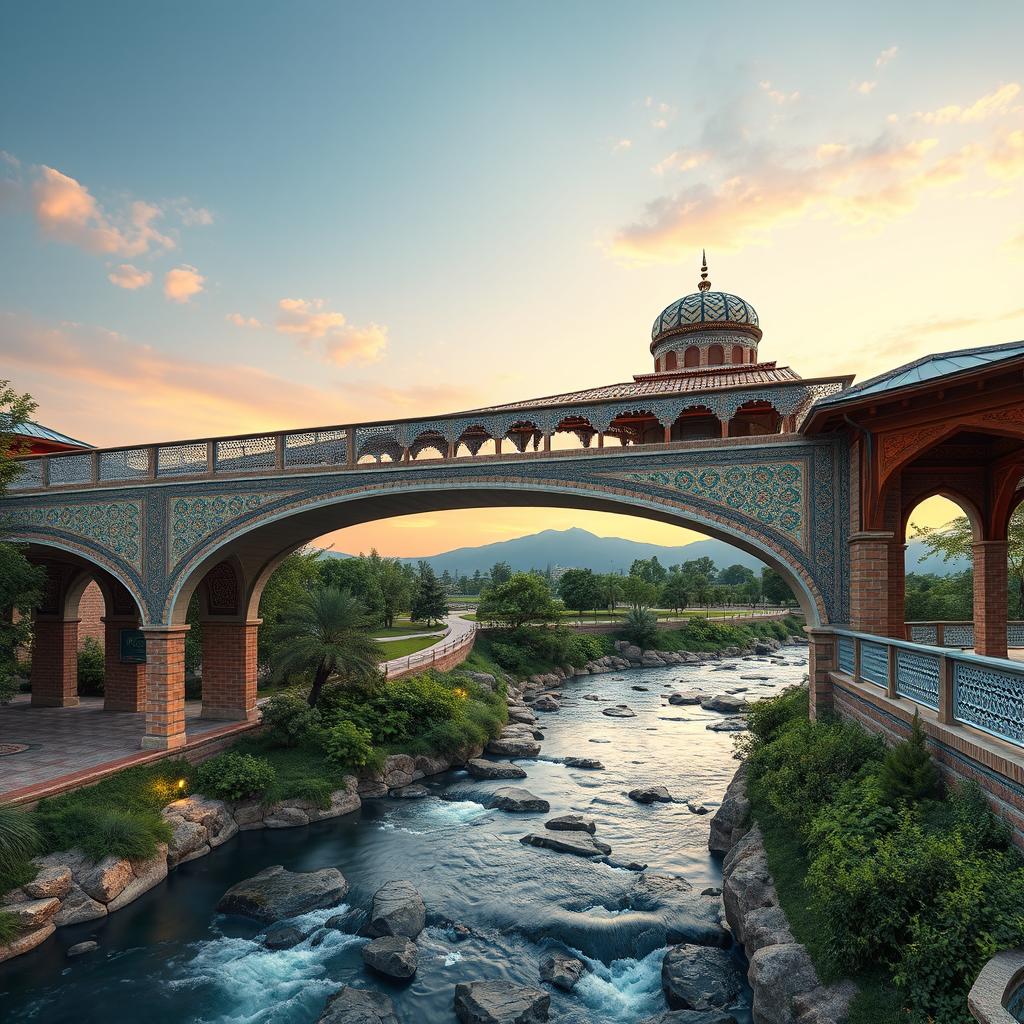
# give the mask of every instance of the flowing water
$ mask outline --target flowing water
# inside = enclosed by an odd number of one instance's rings
[[[710,816],[690,813],[687,798],[716,808],[736,767],[731,735],[705,729],[722,717],[695,707],[671,707],[664,698],[674,690],[694,688],[711,694],[744,685],[748,697],[766,696],[804,677],[806,648],[784,648],[779,662],[739,660],[735,671],[716,671],[713,665],[639,670],[566,682],[561,712],[537,715],[546,735],[540,759],[519,762],[529,773],[525,781],[475,781],[459,770],[426,781],[432,795],[425,799],[368,801],[355,815],[302,828],[245,832],[204,858],[183,865],[141,899],[103,921],[62,929],[38,950],[0,967],[0,1021],[87,1024],[306,1024],[316,1021],[328,996],[344,984],[386,988],[402,1024],[452,1024],[454,985],[463,980],[501,979],[537,986],[537,962],[550,947],[576,951],[590,968],[571,995],[552,990],[551,1020],[568,1024],[630,1024],[665,1009],[659,974],[670,920],[648,912],[623,909],[623,896],[638,876],[630,871],[519,843],[551,816],[575,812],[592,816],[614,859],[647,863],[650,872],[684,876],[697,890],[721,884],[720,865],[706,852]],[[341,910],[316,911],[301,919],[314,933],[290,950],[268,951],[259,942],[260,926],[214,912],[216,901],[227,887],[275,862],[297,871],[337,866],[352,885],[345,906],[366,909],[375,890],[388,879],[409,878],[424,895],[429,925],[419,940],[419,970],[411,984],[398,988],[367,974],[359,952],[366,939],[319,926]],[[489,793],[503,785],[520,785],[551,802],[551,814],[511,814],[484,809]],[[679,802],[644,806],[627,798],[628,789],[647,784],[665,785]],[[556,759],[574,756],[599,758],[604,771],[570,770]],[[90,937],[99,941],[100,950],[75,960],[65,959],[65,949]],[[602,707],[627,702],[637,717],[617,720],[601,715]],[[467,925],[473,934],[460,940],[451,923]],[[590,692],[602,695],[602,702],[581,699]],[[744,1024],[750,1017],[742,1007],[736,1017]]]

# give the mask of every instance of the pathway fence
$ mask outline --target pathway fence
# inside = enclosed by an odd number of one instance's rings
[[[386,679],[397,679],[433,667],[445,670],[465,660],[474,645],[476,636],[475,624],[471,629],[448,641],[398,659],[386,662]]]

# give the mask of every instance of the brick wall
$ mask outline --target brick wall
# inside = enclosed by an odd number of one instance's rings
[[[81,597],[79,605],[79,620],[78,642],[80,648],[87,637],[93,638],[102,646],[105,642],[105,632],[102,620],[106,613],[105,602],[101,591],[96,582],[91,582],[86,588]]]
[[[203,717],[231,720],[252,720],[256,714],[257,672],[257,645],[258,623],[219,623],[207,620],[203,624],[202,685]]]

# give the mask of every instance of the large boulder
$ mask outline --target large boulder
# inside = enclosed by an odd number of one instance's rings
[[[715,947],[688,945],[673,946],[665,955],[662,966],[662,985],[668,1005],[672,1009],[702,1010],[727,1008],[736,1002],[743,989],[743,975],[737,960],[728,951]]]
[[[171,837],[168,847],[168,864],[172,867],[208,854],[211,849],[207,830],[202,824],[188,820],[180,816],[168,814],[165,808],[163,816],[171,830]]]
[[[406,880],[390,880],[374,894],[370,916],[363,930],[369,937],[400,936],[415,940],[426,925],[426,910],[422,896],[411,882]]]
[[[791,944],[795,942],[785,914],[780,906],[754,908],[745,916],[743,924],[743,946],[749,959],[760,949],[770,945]]]
[[[274,865],[228,889],[215,907],[220,912],[248,917],[263,923],[269,923],[303,914],[313,910],[334,906],[341,902],[350,888],[341,872],[332,867],[310,872],[290,872],[280,865]]]
[[[490,755],[518,758],[536,758],[540,753],[540,744],[531,738],[510,736],[492,740],[487,744],[486,751]]]
[[[4,911],[15,918],[20,929],[27,930],[41,928],[48,924],[60,908],[60,900],[54,897],[42,899],[34,899],[6,905]]]
[[[759,827],[755,826],[735,844],[723,863],[723,901],[727,921],[740,942],[745,942],[745,920],[752,911],[759,908],[778,906],[777,894],[770,873]]]
[[[531,706],[535,710],[543,712],[555,712],[560,710],[561,706],[557,698],[549,694],[544,694],[536,699]]]
[[[40,869],[34,879],[23,886],[24,891],[31,899],[45,899],[52,898],[63,899],[69,892],[73,883],[71,869],[66,865],[48,865]]]
[[[362,948],[362,956],[365,964],[375,971],[387,977],[403,981],[413,978],[417,969],[417,945],[405,936],[386,935],[374,939]]]
[[[666,788],[661,786],[650,786],[630,790],[628,793],[629,798],[639,803],[648,804],[659,802],[667,803],[674,801]]]
[[[279,923],[271,927],[264,936],[263,943],[266,948],[272,950],[282,950],[291,948],[299,944],[308,936],[309,932],[287,924]]]
[[[735,695],[722,694],[703,698],[699,704],[705,710],[728,714],[736,714],[748,710],[749,706],[748,702],[742,698]]]
[[[412,756],[405,754],[390,755],[385,759],[382,771],[383,780],[390,789],[400,788],[418,780],[422,776],[416,769],[415,760]]]
[[[392,1003],[387,996],[379,992],[346,986],[329,998],[324,1009],[316,1024],[400,1024]]]
[[[133,876],[117,896],[107,904],[108,912],[112,913],[127,905],[164,880],[168,873],[168,849],[166,844],[159,844],[156,854],[152,858],[130,860]]]
[[[587,971],[587,965],[578,958],[557,950],[550,951],[543,956],[539,965],[539,973],[541,980],[565,991],[571,991]]]
[[[177,818],[202,826],[208,836],[206,841],[210,848],[216,848],[237,834],[239,827],[227,804],[222,801],[202,796],[192,796],[171,803],[162,811],[165,818]]]
[[[500,981],[457,983],[454,1004],[456,1014],[461,1024],[543,1024],[549,1020],[550,996],[541,990]]]
[[[104,858],[93,866],[83,869],[77,876],[77,882],[88,896],[105,905],[117,897],[134,876],[131,863],[128,859],[111,855]]]
[[[753,992],[754,1018],[755,1024],[790,1024],[794,1019],[793,1004],[795,996],[818,988],[820,983],[806,949],[801,944],[791,943],[766,946],[758,950],[750,959],[748,979]]]
[[[524,769],[517,765],[501,762],[497,762],[480,759],[470,759],[466,764],[466,769],[471,776],[477,779],[507,779],[524,778],[528,775]]]
[[[62,901],[59,909],[53,919],[53,923],[59,928],[67,925],[84,923],[104,917],[108,912],[106,905],[93,899],[76,884],[73,885]]]
[[[611,853],[611,847],[593,838],[588,832],[570,831],[542,834],[528,834],[520,839],[521,843],[585,857],[605,856]]]
[[[360,809],[362,801],[358,791],[359,781],[355,776],[346,776],[344,788],[332,791],[330,795],[330,804],[327,809],[317,808],[319,820],[329,819],[348,814]]]
[[[549,802],[520,787],[503,787],[496,790],[487,802],[486,807],[490,809],[499,809],[507,812],[516,813],[548,812],[550,808]]]
[[[0,962],[15,958],[35,948],[44,942],[55,932],[55,925],[51,920],[39,927],[19,935],[9,943],[0,946]]]
[[[669,704],[676,706],[687,706],[700,704],[703,698],[702,695],[692,691],[690,692],[678,692],[670,694],[668,698]]]

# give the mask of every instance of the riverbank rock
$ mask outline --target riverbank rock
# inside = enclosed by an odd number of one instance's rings
[[[130,903],[165,879],[168,873],[168,846],[162,843],[157,845],[157,851],[152,858],[129,860],[133,876],[117,896],[106,904],[108,913],[113,913]]]
[[[547,812],[551,809],[548,801],[537,796],[524,789],[516,787],[504,787],[495,791],[486,804],[487,809],[497,809],[512,813]]]
[[[373,938],[388,936],[403,936],[412,940],[416,939],[426,925],[426,912],[423,897],[409,880],[391,880],[384,884],[374,895],[369,919],[362,932]]]
[[[566,757],[563,762],[567,767],[572,768],[586,770],[604,770],[604,766],[602,762],[596,759],[580,757]]]
[[[399,1024],[392,1002],[385,994],[373,991],[346,986],[330,997],[321,1015],[316,1024]]]
[[[477,779],[514,779],[527,777],[527,772],[522,768],[516,765],[502,762],[496,762],[480,759],[472,759],[466,762],[466,769],[471,776]]]
[[[488,743],[486,749],[487,754],[517,758],[536,758],[540,753],[541,748],[539,743],[531,739],[515,737],[502,737]]]
[[[168,857],[171,867],[202,855],[210,849],[220,846],[238,833],[239,825],[226,802],[198,795],[181,799],[168,804],[161,812],[162,816],[172,829],[172,838],[168,848]]]
[[[34,949],[43,943],[54,933],[56,926],[51,921],[38,928],[20,935],[5,945],[0,945],[0,962],[19,956]]]
[[[689,945],[680,945],[672,948],[665,955],[662,966],[662,987],[670,1009],[698,1010],[723,1009],[735,1003],[743,989],[743,975],[738,963],[729,952],[718,948]]]
[[[501,981],[457,983],[454,1004],[455,1012],[461,1024],[543,1024],[549,1020],[550,996],[541,990]]]
[[[52,920],[58,928],[67,925],[84,923],[102,918],[108,914],[106,906],[102,903],[91,898],[77,884],[73,884],[71,888],[63,900],[59,910]]]
[[[38,929],[48,924],[57,912],[60,906],[60,901],[54,897],[30,900],[4,905],[4,911],[15,918],[18,926],[23,930]]]
[[[417,772],[414,758],[406,754],[394,754],[386,757],[381,772],[383,780],[390,790],[404,787],[418,780],[422,775]]]
[[[274,865],[228,889],[215,907],[219,912],[248,917],[263,923],[270,923],[341,903],[348,891],[349,885],[341,872],[332,867],[310,872],[290,872],[280,865]]]
[[[430,795],[430,791],[424,786],[420,784],[411,784],[392,791],[390,795],[395,798],[402,799],[421,799]]]
[[[693,692],[677,692],[669,695],[668,700],[669,704],[676,706],[687,706],[700,704],[703,698],[700,694]]]
[[[649,804],[657,802],[669,803],[674,801],[666,788],[661,786],[651,786],[633,789],[628,792],[628,797],[637,802],[643,804]]]
[[[593,838],[587,831],[563,831],[546,834],[528,834],[519,840],[523,844],[586,857],[596,857],[611,854],[611,847]]]
[[[68,865],[51,865],[41,868],[34,879],[23,886],[23,890],[31,899],[40,899],[55,898],[61,900],[70,892],[73,882],[72,873]]]
[[[78,883],[88,896],[101,903],[106,904],[120,894],[134,875],[130,862],[126,859],[110,855],[104,858],[93,866],[82,870],[77,877]]]
[[[545,824],[545,828],[556,831],[578,831],[587,832],[593,835],[596,831],[596,824],[593,819],[585,817],[579,814],[569,814],[549,819]]]
[[[567,992],[572,990],[587,971],[587,966],[582,960],[560,951],[550,951],[543,956],[539,965],[539,974],[542,981],[549,983]]]
[[[706,725],[706,730],[716,732],[735,732],[746,731],[748,727],[745,717],[734,717],[719,721],[713,722]]]
[[[697,1011],[687,1010],[668,1011],[653,1017],[646,1018],[638,1024],[737,1024],[736,1018],[731,1014],[716,1010]]]
[[[545,712],[556,712],[560,710],[561,706],[558,700],[553,696],[549,694],[545,694],[536,699],[531,706],[534,710]]]
[[[636,717],[635,712],[627,706],[623,705],[617,705],[617,706],[606,708],[602,710],[602,714],[609,717],[618,718],[631,718]]]
[[[795,995],[817,989],[820,983],[806,949],[797,943],[764,946],[751,956],[748,977],[755,1007],[754,1018],[757,1024],[786,1024],[794,1019],[792,1006]]]
[[[725,694],[703,698],[699,705],[705,710],[729,714],[735,714],[747,710],[749,706],[747,701],[738,696]]]
[[[744,763],[739,769],[727,789],[721,805],[712,818],[708,843],[710,853],[724,856],[744,834],[750,813],[750,802],[747,796],[747,767]]]
[[[365,964],[382,975],[398,980],[409,980],[416,974],[418,953],[416,944],[407,937],[399,935],[389,935],[374,939],[362,948],[362,956]]]
[[[291,948],[303,941],[309,933],[291,925],[277,924],[268,929],[264,938],[263,943],[266,948],[272,950],[282,950]]]

